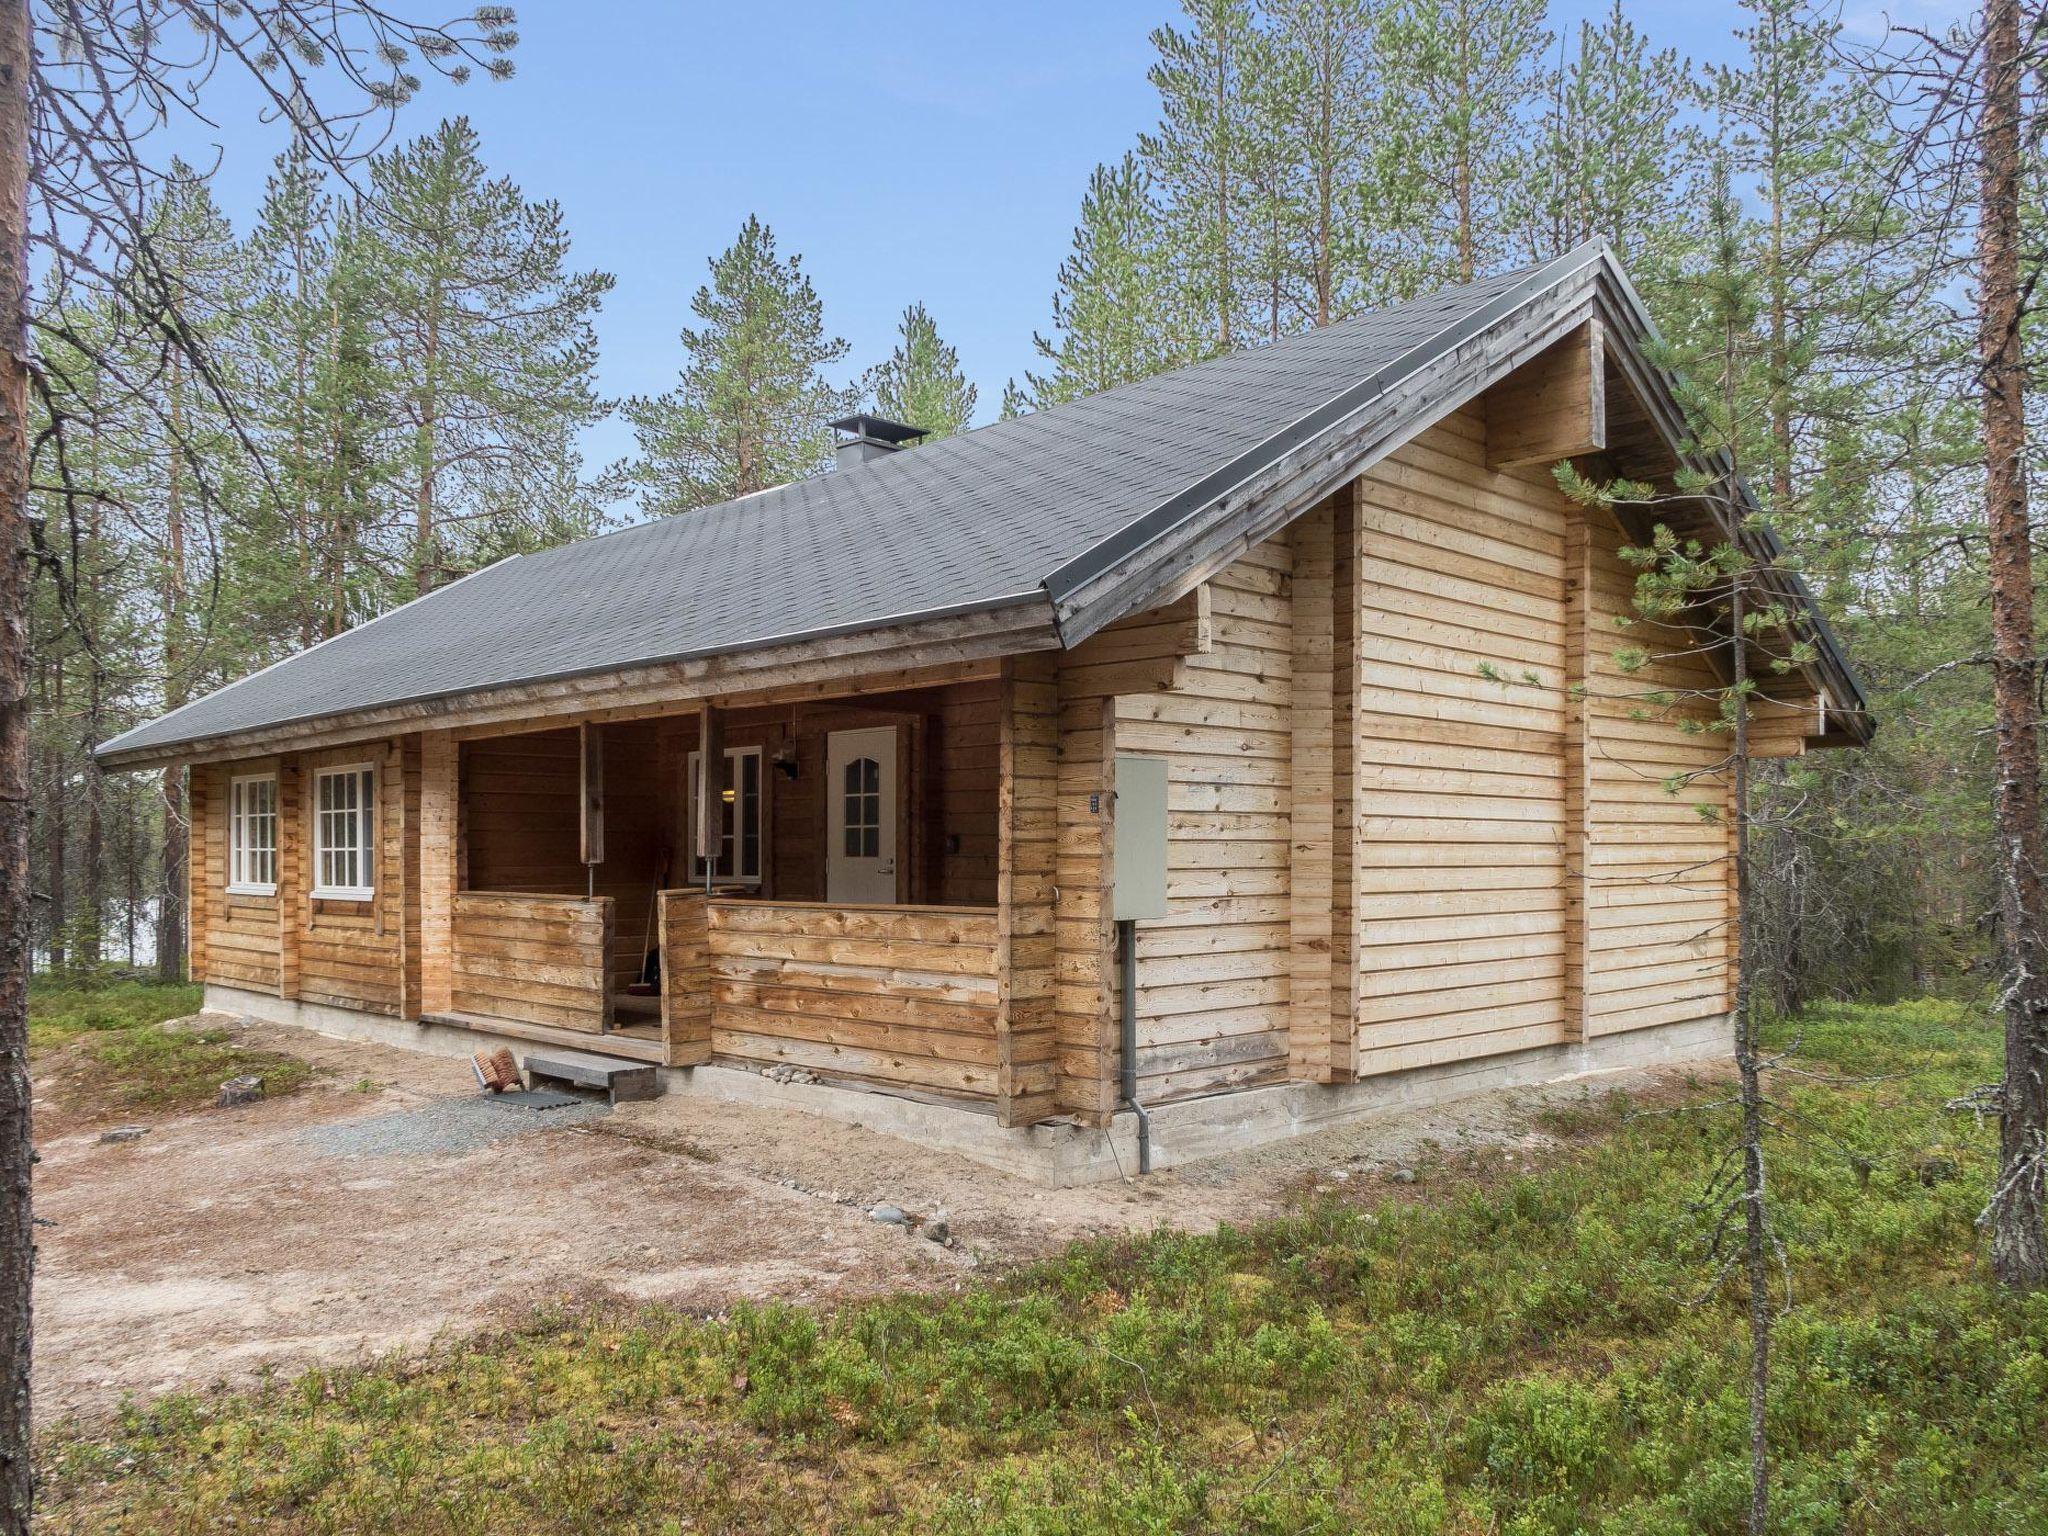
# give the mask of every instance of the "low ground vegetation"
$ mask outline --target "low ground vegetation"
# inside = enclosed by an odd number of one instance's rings
[[[1674,1103],[1602,1105],[1553,1120],[1558,1148],[1527,1167],[1497,1150],[1422,1166],[1417,1185],[1325,1181],[1286,1216],[1250,1229],[1091,1243],[954,1297],[904,1297],[818,1312],[753,1306],[711,1318],[605,1309],[537,1315],[525,1329],[363,1369],[312,1371],[250,1393],[165,1397],[102,1425],[54,1430],[43,1444],[43,1518],[48,1531],[476,1532],[685,1531],[1166,1532],[1738,1532],[1746,1503],[1744,1343],[1738,1297],[1703,1255],[1702,1180],[1731,1142],[1723,1088],[1704,1081]],[[2048,1297],[2010,1298],[1991,1286],[1974,1226],[1991,1170],[1992,1130],[1943,1106],[1994,1071],[1998,1039],[1977,1007],[1930,1003],[1818,1010],[1775,1033],[1797,1070],[1778,1074],[1772,1175],[1789,1261],[1770,1426],[1780,1456],[1776,1528],[1786,1532],[2048,1531]]]
[[[201,1006],[200,987],[128,980],[86,985],[37,986],[31,996],[30,1047],[32,1065],[55,1113],[51,1123],[60,1128],[112,1118],[183,1112],[213,1104],[223,1080],[240,1075],[260,1075],[267,1095],[293,1092],[311,1078],[311,1068],[289,1055],[238,1047],[221,1028],[165,1028],[167,1021],[195,1014]]]

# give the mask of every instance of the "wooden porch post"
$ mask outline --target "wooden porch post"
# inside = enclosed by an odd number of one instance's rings
[[[716,862],[722,851],[724,834],[724,804],[721,791],[725,768],[722,712],[706,701],[700,716],[699,760],[702,769],[692,790],[694,798],[693,810],[695,827],[692,851],[705,870],[705,884],[707,893],[715,876]]]
[[[579,792],[580,796],[579,853],[590,881],[594,886],[594,868],[605,860],[604,797],[604,759],[602,726],[587,721],[579,724]]]
[[[434,730],[421,733],[419,896],[421,944],[420,1007],[423,1014],[445,1014],[453,1011],[454,898],[458,883],[459,835],[458,746],[449,730]]]

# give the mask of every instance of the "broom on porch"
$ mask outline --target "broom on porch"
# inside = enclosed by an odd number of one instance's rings
[[[649,905],[643,930],[643,954],[636,981],[627,984],[626,993],[633,996],[659,996],[659,951],[656,941],[660,891],[668,884],[673,851],[664,845],[655,881],[650,892]]]

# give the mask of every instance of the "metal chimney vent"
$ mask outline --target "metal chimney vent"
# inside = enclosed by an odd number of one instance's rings
[[[834,442],[835,467],[844,470],[885,454],[894,452],[927,435],[928,430],[892,421],[866,413],[859,413],[827,423],[838,435]]]

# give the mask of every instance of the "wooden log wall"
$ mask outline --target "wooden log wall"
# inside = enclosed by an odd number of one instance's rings
[[[731,710],[725,717],[726,747],[757,746],[763,750],[767,838],[760,894],[784,901],[825,900],[826,755],[831,731],[891,726],[898,731],[899,896],[908,903],[994,905],[998,875],[997,829],[999,681],[991,677],[909,692]],[[787,757],[796,769],[793,779],[772,766],[778,755]],[[694,732],[682,751],[694,748]]]
[[[712,1059],[751,1066],[788,1065],[897,1091],[993,1102],[998,1093],[997,1025],[1001,999],[999,922],[993,909],[892,906],[841,906],[719,898],[706,903],[706,961],[710,975]]]
[[[1564,499],[1542,470],[1488,471],[1482,413],[1460,411],[1397,452],[1360,483],[1357,547],[1362,593],[1358,688],[1359,1073],[1366,1074],[1562,1042],[1566,1038],[1564,878]]]
[[[609,1012],[609,959],[612,949],[613,906],[609,897],[586,899],[530,894],[467,891],[455,893],[452,903],[452,1009],[457,1014],[504,1019],[596,1034],[604,1028]]]
[[[402,933],[408,872],[404,857],[407,810],[402,748],[396,741],[298,755],[302,804],[290,830],[280,830],[281,839],[295,837],[305,852],[305,874],[294,902],[299,912],[299,998],[304,1001],[397,1016],[404,1004]],[[369,900],[316,897],[311,894],[318,877],[311,858],[319,771],[364,763],[374,771],[373,796],[377,812],[372,874],[374,894]]]
[[[1169,917],[1138,927],[1138,1066],[1140,1097],[1147,1103],[1281,1081],[1288,1077],[1294,960],[1291,792],[1295,766],[1291,538],[1285,534],[1258,545],[1210,582],[1211,646],[1186,660],[1174,691],[1118,697],[1114,710],[1114,752],[1166,758],[1169,777]]]
[[[1064,674],[1060,684],[1055,789],[1055,968],[1054,1013],[1057,1047],[1056,1104],[1088,1126],[1107,1124],[1115,1102],[1118,995],[1109,894],[1113,877],[1112,762],[1116,746],[1116,698],[1076,693]]]
[[[269,993],[278,990],[281,951],[278,897],[228,892],[230,782],[234,777],[276,772],[277,759],[264,759],[252,763],[204,765],[192,770],[190,819],[193,830],[190,858],[194,881],[203,883],[190,906],[193,938],[189,958],[195,978],[209,980],[219,985]]]
[[[408,828],[416,826],[419,783],[416,754],[396,741],[199,767],[193,771],[196,843],[191,872],[195,937],[191,957],[193,978],[328,1005],[399,1016],[409,1005],[406,924],[413,922],[412,952],[420,950],[416,920],[409,918],[409,872],[418,866]],[[320,769],[366,763],[374,773],[373,896],[365,901],[312,896],[314,783]],[[277,777],[277,880],[273,896],[228,892],[229,786],[233,777],[267,773]]]
[[[1668,654],[1697,648],[1698,636],[1638,622],[1618,632],[1612,619],[1631,615],[1636,572],[1617,555],[1615,537],[1593,540],[1589,626],[1596,640],[1588,646],[1587,854],[1584,1031],[1588,1037],[1704,1017],[1728,1006],[1733,911],[1727,777],[1710,771],[1728,752],[1728,736],[1696,729],[1717,714],[1711,699],[1687,698],[1687,692],[1721,687],[1706,657]],[[1623,645],[1643,647],[1653,658],[1635,673],[1623,673],[1613,656]],[[1667,692],[1671,702],[1652,702],[1645,694]]]
[[[1139,1091],[1148,1104],[1293,1078],[1332,1082],[1569,1041],[1613,1030],[1706,1017],[1726,1005],[1729,904],[1724,822],[1701,816],[1727,799],[1714,776],[1673,797],[1663,781],[1719,760],[1722,741],[1685,730],[1705,702],[1644,710],[1642,693],[1713,686],[1704,659],[1665,660],[1623,682],[1612,654],[1652,636],[1614,629],[1634,590],[1612,522],[1589,527],[1542,466],[1489,469],[1484,406],[1450,415],[1281,536],[1259,545],[1208,582],[1211,643],[1151,689],[1127,665],[1105,721],[1089,683],[1099,667],[1061,666],[1057,870],[1059,1109],[1098,1124],[1114,1106],[1116,980],[1101,892],[1111,881],[1107,816],[1091,810],[1115,752],[1164,756],[1170,765],[1170,917],[1139,927]]]
[[[997,968],[1005,987],[998,1039],[998,1114],[1005,1126],[1031,1124],[1058,1112],[1059,1045],[1055,1017],[1055,873],[1058,855],[1058,755],[1059,682],[1055,657],[1042,653],[1012,659],[1004,679],[999,772],[999,928],[1003,950]]]

